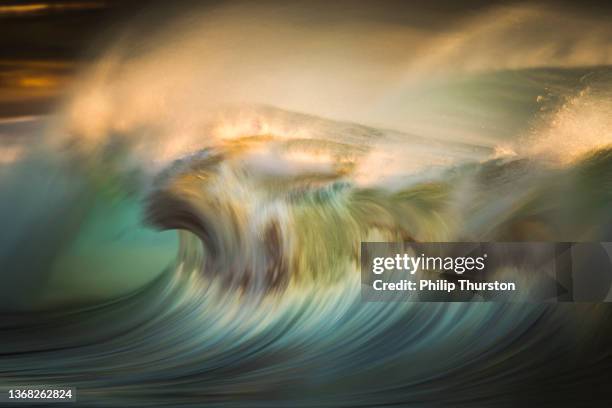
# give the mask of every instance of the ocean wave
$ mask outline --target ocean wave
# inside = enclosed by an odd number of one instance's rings
[[[4,235],[0,239],[0,345],[2,385],[53,384],[77,387],[79,404],[86,406],[223,406],[513,406],[523,401],[546,406],[561,392],[578,405],[603,394],[609,368],[610,308],[605,305],[489,303],[367,303],[360,298],[359,249],[362,241],[612,241],[612,151],[610,147],[609,54],[589,52],[602,43],[593,34],[610,32],[606,24],[577,21],[565,35],[572,38],[565,54],[548,35],[533,48],[529,36],[517,39],[518,57],[495,59],[497,39],[512,34],[514,18],[521,20],[536,34],[545,8],[493,9],[432,39],[429,33],[365,31],[379,39],[388,36],[425,43],[439,51],[418,63],[409,58],[389,69],[369,62],[352,76],[332,63],[326,66],[334,75],[311,74],[290,82],[295,71],[275,57],[298,43],[327,56],[330,50],[316,48],[326,32],[306,35],[286,22],[280,25],[288,40],[264,53],[241,43],[241,59],[206,41],[233,30],[242,20],[171,34],[158,46],[132,52],[129,42],[108,53],[87,73],[58,112],[46,119],[43,139],[17,139],[0,149],[0,203]],[[480,53],[475,49],[452,69],[435,71],[435,78],[418,83],[435,64],[447,65],[475,39],[490,37]],[[258,25],[244,28],[258,40],[282,36]],[[372,72],[403,81],[370,85]],[[549,25],[575,21],[556,10]],[[359,54],[358,42],[348,41],[348,56]],[[587,396],[582,393],[586,381],[600,389]],[[184,39],[185,49],[172,57],[177,39]],[[377,56],[396,61],[396,48]],[[302,91],[292,100],[287,83]],[[346,59],[330,59],[345,68]],[[220,11],[219,21],[233,18]],[[555,66],[542,67],[541,57]]]

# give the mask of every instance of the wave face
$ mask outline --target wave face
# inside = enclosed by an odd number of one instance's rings
[[[532,67],[539,51],[504,66],[482,67],[487,58],[470,58],[479,65],[423,85],[401,83],[403,93],[381,96],[380,114],[389,103],[429,112],[420,124],[406,123],[393,129],[342,119],[343,109],[335,109],[333,119],[285,108],[305,102],[268,103],[274,92],[244,104],[186,93],[185,83],[198,84],[198,70],[189,66],[178,73],[148,87],[170,52],[166,47],[123,60],[113,53],[92,69],[63,108],[53,116],[30,123],[46,135],[31,149],[32,135],[1,149],[0,194],[12,199],[0,202],[4,234],[0,242],[0,308],[0,384],[5,385],[50,384],[76,387],[79,406],[332,406],[453,406],[580,405],[610,400],[606,374],[611,367],[612,310],[605,304],[418,303],[367,303],[360,300],[359,245],[364,241],[612,241],[611,73],[604,56],[570,50],[570,59],[554,68]],[[460,31],[469,39],[508,33],[508,21],[490,25],[488,14]],[[511,14],[533,26],[544,11],[525,9]],[[242,99],[248,87],[230,91],[234,99]],[[435,47],[450,40],[444,36],[431,41]],[[436,64],[448,58],[441,45]],[[401,108],[391,115],[396,122],[403,117]],[[419,64],[410,74],[428,70]]]
[[[609,178],[612,174],[612,150],[602,147],[563,167],[534,156],[469,159],[472,155],[496,155],[492,149],[426,140],[363,127],[316,119],[334,132],[332,138],[285,139],[266,134],[242,137],[180,158],[148,181],[145,174],[105,172],[98,185],[74,183],[73,165],[51,176],[72,189],[64,191],[57,207],[47,201],[44,208],[64,208],[67,201],[80,203],[79,221],[73,209],[53,213],[51,227],[28,237],[28,252],[60,251],[46,258],[46,265],[20,264],[21,274],[52,270],[48,286],[39,285],[34,298],[58,305],[57,295],[39,295],[60,285],[63,302],[93,302],[102,295],[91,289],[100,279],[74,281],[76,273],[105,273],[124,291],[142,280],[129,275],[147,267],[149,284],[123,298],[98,305],[25,315],[5,315],[2,326],[3,384],[66,383],[78,388],[78,400],[82,405],[159,406],[170,405],[261,406],[300,404],[307,406],[376,406],[386,404],[452,406],[473,406],[475,402],[502,406],[526,399],[547,403],[562,393],[582,400],[583,381],[603,381],[610,364],[607,354],[611,311],[606,305],[567,305],[456,303],[364,303],[359,296],[358,249],[361,240],[498,240],[608,239],[611,229]],[[354,177],[371,151],[397,151],[396,137],[407,152],[433,152],[459,158],[455,164],[369,184]],[[262,107],[257,113],[298,122],[315,118]],[[158,229],[179,230],[177,239],[160,237],[137,221]],[[117,235],[113,223],[137,229]],[[50,246],[59,234],[73,243]],[[72,283],[80,296],[66,297]],[[547,383],[549,377],[564,378],[560,383]],[[27,160],[19,173],[35,165]],[[111,146],[115,154],[128,147]],[[350,137],[337,139],[346,130]]]

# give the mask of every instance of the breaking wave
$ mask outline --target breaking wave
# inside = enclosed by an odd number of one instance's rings
[[[359,246],[362,241],[599,241],[612,240],[612,150],[610,146],[610,70],[606,66],[578,67],[575,51],[568,66],[557,68],[532,67],[537,51],[523,64],[477,70],[407,92],[440,93],[442,88],[493,89],[492,93],[476,91],[463,102],[491,115],[491,122],[484,122],[468,108],[452,117],[425,97],[429,126],[384,127],[351,119],[331,101],[332,118],[285,108],[306,103],[285,98],[282,110],[269,102],[277,90],[247,104],[232,101],[258,89],[235,87],[229,100],[200,95],[191,88],[200,83],[197,67],[181,68],[163,81],[156,63],[167,59],[172,47],[124,60],[113,53],[88,73],[59,113],[45,120],[46,137],[27,153],[1,161],[0,192],[11,199],[0,203],[4,234],[0,251],[3,319],[0,328],[3,384],[61,384],[77,387],[81,405],[162,406],[198,406],[203,401],[212,406],[405,406],[507,406],[526,399],[544,404],[561,391],[571,401],[582,402],[581,388],[587,379],[603,391],[609,367],[610,309],[604,305],[571,305],[460,303],[363,303],[359,297]],[[523,11],[529,25],[538,20],[539,12]],[[520,95],[507,93],[521,83]],[[260,65],[251,80],[261,79]],[[496,32],[487,22],[485,33]],[[479,36],[476,28],[467,37]]]

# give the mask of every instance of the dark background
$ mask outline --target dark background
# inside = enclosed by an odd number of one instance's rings
[[[60,96],[76,73],[105,49],[105,45],[128,30],[133,34],[141,30],[143,34],[159,28],[173,17],[194,9],[203,10],[225,5],[228,1],[180,1],[174,2],[155,0],[59,0],[55,1],[0,1],[0,118],[46,113]],[[314,23],[320,22],[333,23],[344,19],[378,21],[394,24],[409,25],[433,31],[492,6],[511,3],[507,1],[491,2],[476,0],[458,2],[450,0],[430,0],[419,2],[389,1],[373,2],[339,1],[334,3],[306,1],[297,2],[300,17]],[[570,9],[575,13],[598,14],[612,12],[612,2],[607,1],[573,2],[550,2],[546,4]],[[270,6],[282,3],[266,1]]]

